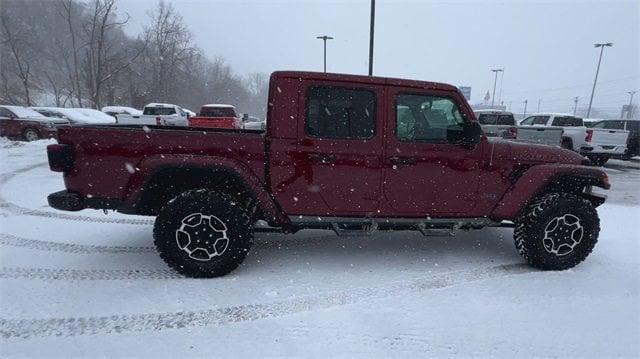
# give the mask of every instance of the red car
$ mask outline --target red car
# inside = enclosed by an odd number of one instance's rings
[[[198,115],[190,117],[189,120],[189,127],[234,129],[242,129],[242,121],[239,117],[234,106],[225,104],[209,104],[207,105],[203,105]]]
[[[48,196],[49,205],[60,210],[75,211],[87,208],[112,209],[123,213],[157,216],[153,234],[160,256],[175,270],[192,277],[212,277],[227,274],[242,264],[252,244],[256,221],[265,220],[273,230],[289,233],[308,228],[332,229],[339,235],[389,230],[416,230],[426,235],[493,227],[514,227],[515,247],[529,264],[540,269],[555,270],[571,268],[585,259],[597,243],[600,222],[596,210],[607,198],[591,191],[592,187],[610,188],[607,176],[602,170],[586,165],[589,161],[577,153],[557,147],[487,139],[468,104],[457,88],[446,84],[388,78],[303,72],[276,72],[271,76],[268,102],[267,131],[231,130],[202,131],[194,128],[123,126],[85,126],[60,129],[59,143],[48,147],[50,169],[63,172],[66,189]]]
[[[57,129],[61,126],[69,125],[69,121],[57,118],[47,117],[33,110],[19,106],[12,106],[4,105],[0,107],[0,136],[27,141],[34,141],[39,139],[56,138]]]

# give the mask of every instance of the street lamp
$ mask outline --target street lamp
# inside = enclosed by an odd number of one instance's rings
[[[335,38],[325,35],[321,35],[323,36],[317,36],[317,39],[319,39],[323,40],[324,50],[324,67],[323,67],[325,74],[326,72],[326,46],[327,40],[331,40]]]
[[[491,71],[495,73],[493,91],[492,100],[491,104],[491,108],[493,108],[494,104],[496,87],[497,79],[498,72],[503,72],[503,69],[492,69]]]
[[[501,95],[502,95],[503,82],[505,69],[503,66],[501,74],[501,82],[499,92],[499,101],[502,105]]]
[[[370,7],[371,5],[370,14],[370,26],[369,59],[369,63],[368,74],[369,76],[373,76],[373,62],[374,40],[374,34],[375,12],[375,0],[371,0]]]
[[[524,118],[526,118],[526,113],[528,101],[529,100],[525,100],[524,103],[523,119]]]
[[[632,108],[633,102],[633,98],[635,94],[638,91],[628,91],[630,92],[626,92],[630,95],[630,99],[627,112],[627,118],[630,119],[632,118],[633,112],[633,106]]]
[[[602,57],[603,55],[604,48],[613,46],[613,43],[598,43],[594,44],[595,49],[596,48],[601,48],[601,50],[598,63],[595,77],[591,95],[588,108],[586,117],[589,118],[592,105],[593,98],[597,81]]]

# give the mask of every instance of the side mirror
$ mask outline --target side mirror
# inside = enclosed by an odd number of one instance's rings
[[[475,147],[481,140],[483,133],[483,131],[479,123],[475,122],[468,122],[464,128],[464,138],[463,143],[466,148],[471,149]]]

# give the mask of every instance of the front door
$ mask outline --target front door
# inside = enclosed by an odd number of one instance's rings
[[[399,87],[391,87],[388,94],[389,108],[387,112],[389,121],[386,134],[384,188],[385,204],[390,215],[394,213],[411,216],[463,217],[475,207],[478,194],[479,179],[484,142],[470,149],[462,145],[464,124],[471,118],[467,110],[456,105],[464,100],[454,91],[419,90]]]

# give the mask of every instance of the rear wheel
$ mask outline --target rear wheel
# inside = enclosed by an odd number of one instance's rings
[[[598,215],[593,205],[587,200],[573,194],[561,193],[551,193],[540,198],[530,205],[517,221],[514,231],[514,238],[516,247],[520,254],[531,266],[545,270],[562,270],[574,267],[585,259],[591,252],[597,242],[600,227]]]
[[[234,270],[242,263],[251,247],[253,239],[253,227],[249,217],[244,209],[229,196],[208,190],[202,189],[184,192],[171,200],[160,210],[154,225],[154,242],[161,257],[168,265],[185,276],[197,278],[222,276]]]
[[[26,128],[23,132],[23,138],[24,140],[29,142],[39,140],[40,138],[39,134],[37,130],[32,128]]]

